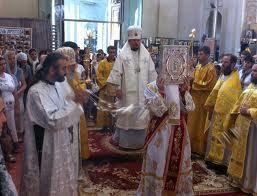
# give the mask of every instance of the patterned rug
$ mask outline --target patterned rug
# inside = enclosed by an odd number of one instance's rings
[[[142,160],[142,151],[125,151],[110,144],[111,133],[105,133],[98,131],[90,131],[89,136],[89,140],[91,152],[91,158],[83,163],[84,172],[81,173],[80,193],[82,196],[86,195],[107,196],[127,196],[134,195],[139,183]],[[243,195],[238,190],[231,187],[228,182],[226,176],[218,176],[213,172],[207,169],[203,161],[201,160],[195,160],[192,162],[194,191],[196,195]]]

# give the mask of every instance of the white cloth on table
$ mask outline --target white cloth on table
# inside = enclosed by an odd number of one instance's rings
[[[141,130],[135,130],[131,129],[129,130],[125,130],[117,128],[116,128],[115,132],[112,138],[115,142],[118,142],[119,146],[119,147],[127,149],[131,149],[136,150],[142,148],[144,144],[146,135],[146,131],[145,129]]]

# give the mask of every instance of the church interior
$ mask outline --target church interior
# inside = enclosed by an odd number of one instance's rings
[[[0,195],[7,196],[132,196],[197,195],[230,196],[257,195],[257,152],[254,141],[257,134],[257,0],[21,0],[0,0],[0,153]],[[65,61],[65,75],[60,68],[61,60]],[[75,169],[74,181],[70,182],[73,176],[68,173]]]

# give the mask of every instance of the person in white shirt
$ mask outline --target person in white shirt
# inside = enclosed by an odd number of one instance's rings
[[[250,55],[249,55],[244,58],[243,66],[241,70],[239,70],[239,76],[241,81],[242,87],[244,90],[248,87],[251,82],[251,77],[252,67],[254,63],[254,60],[252,56]]]
[[[85,72],[85,68],[83,67],[84,66],[78,63],[75,71],[78,73],[79,79],[81,79],[83,73]]]
[[[2,94],[2,97],[4,101],[5,107],[5,113],[7,120],[7,125],[9,129],[11,132],[11,136],[14,143],[14,151],[18,151],[18,139],[15,121],[14,107],[15,103],[15,99],[13,95],[13,94],[15,91],[15,84],[14,80],[12,76],[4,72],[5,70],[6,63],[4,58],[0,56],[0,90]]]

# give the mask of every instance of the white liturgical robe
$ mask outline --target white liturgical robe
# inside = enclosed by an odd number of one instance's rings
[[[21,189],[21,195],[32,196],[77,196],[77,176],[74,162],[75,158],[72,156],[78,156],[78,153],[73,154],[73,131],[76,131],[74,126],[76,119],[78,124],[79,118],[83,111],[82,111],[80,105],[70,100],[65,100],[65,89],[61,83],[56,83],[52,85],[41,81],[31,87],[28,93],[27,100],[25,127],[25,137],[24,164]],[[39,162],[37,147],[35,136],[37,130],[33,127],[36,125],[44,128],[41,162]]]
[[[154,64],[149,53],[141,43],[140,50],[136,51],[131,50],[129,43],[127,42],[122,49],[116,60],[107,82],[115,85],[122,90],[122,98],[120,101],[120,107],[126,107],[132,104],[144,107],[145,98],[144,95],[144,89],[148,83],[149,83],[157,79],[157,75]],[[149,117],[137,119],[133,118],[138,114],[133,114],[130,118],[126,114],[122,115],[118,115],[116,126],[121,129],[126,130],[132,129],[135,130],[139,130],[146,129],[149,119]]]

